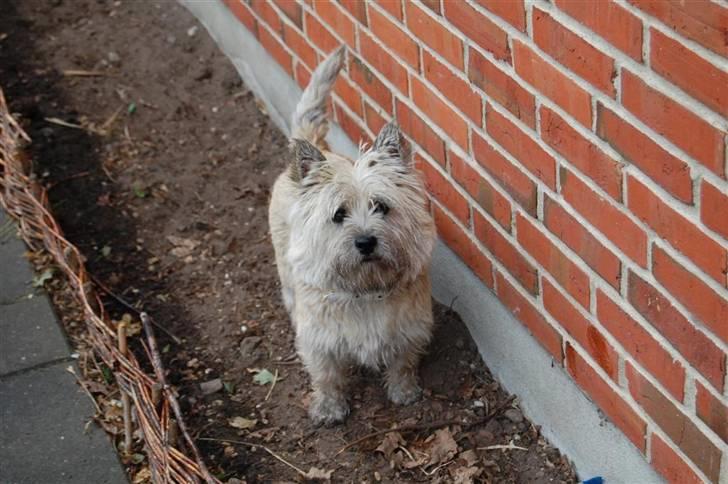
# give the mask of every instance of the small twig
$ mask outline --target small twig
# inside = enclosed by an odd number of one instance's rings
[[[458,425],[464,428],[468,428],[480,425],[486,423],[497,415],[504,409],[511,404],[515,397],[511,395],[484,417],[470,422],[463,422],[457,419],[444,420],[421,424],[415,424],[373,432],[362,437],[342,447],[334,456],[334,458],[350,448],[376,436],[383,435],[393,432],[407,432],[427,430],[450,426],[451,425]]]
[[[265,398],[264,397],[264,401],[267,401],[271,395],[274,388],[277,382],[279,373],[277,368],[276,368],[270,388]]]
[[[93,403],[96,409],[99,414],[104,414],[98,403],[91,393],[86,385],[76,373],[72,366],[68,366],[66,370],[74,376],[81,387],[84,391],[89,397]]]
[[[98,77],[107,75],[103,72],[99,71],[77,70],[64,70],[63,73],[64,76],[73,77]]]
[[[494,445],[483,447],[478,447],[475,449],[480,450],[522,450],[527,451],[528,449],[524,447],[518,446],[512,443],[503,445],[503,444],[498,445]]]
[[[89,278],[105,293],[110,296],[123,306],[128,309],[141,316],[143,312],[121,297],[112,291],[92,274],[88,273]],[[153,325],[164,332],[168,336],[178,345],[182,343],[181,339],[163,326],[156,322],[153,318],[149,317],[150,320]]]
[[[223,439],[207,438],[202,437],[197,440],[222,442],[243,445],[250,447],[259,447],[261,448],[273,457],[286,465],[304,477],[308,477],[308,473],[304,471],[300,468],[286,460],[266,446],[261,444],[243,441]]]
[[[88,171],[84,171],[76,174],[74,174],[51,183],[46,189],[48,192],[54,188],[58,185],[64,182],[72,180],[89,176],[92,173]]]
[[[124,425],[124,451],[127,453],[131,453],[132,449],[132,437],[131,404],[128,392],[122,390],[123,421]],[[127,324],[125,322],[121,322],[118,326],[118,344],[119,350],[124,357],[127,357],[128,353],[127,331],[126,333]]]
[[[208,483],[212,483],[216,481],[210,474],[193,440],[187,430],[179,404],[174,394],[168,387],[155,336],[149,316],[144,312],[140,312],[140,318],[146,335],[150,357],[157,380],[161,383],[168,402],[176,418],[178,427],[180,432],[184,438],[198,463],[200,473]]]

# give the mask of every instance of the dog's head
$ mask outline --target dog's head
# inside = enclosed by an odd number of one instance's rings
[[[295,271],[306,283],[326,289],[360,293],[390,290],[398,284],[413,281],[429,263],[434,242],[434,226],[426,205],[423,184],[413,165],[409,147],[395,124],[390,123],[382,129],[372,146],[353,161],[327,151],[323,152],[306,141],[294,139],[291,144],[294,160],[289,172],[298,192],[290,214],[290,239],[288,259]]]

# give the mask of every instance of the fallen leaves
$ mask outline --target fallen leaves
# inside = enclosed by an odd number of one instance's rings
[[[253,377],[254,382],[260,385],[265,385],[273,382],[275,378],[274,374],[268,370],[264,368],[265,369],[252,369],[255,373]]]
[[[230,426],[238,429],[245,430],[254,428],[258,421],[255,419],[249,419],[242,417],[238,416],[229,420],[228,422]]]

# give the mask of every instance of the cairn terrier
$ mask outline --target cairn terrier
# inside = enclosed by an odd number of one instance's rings
[[[352,160],[330,151],[324,139],[328,130],[326,103],[344,58],[343,46],[317,67],[292,117],[291,164],[274,183],[269,211],[269,221],[285,306],[295,327],[297,351],[311,378],[314,391],[308,412],[314,423],[329,425],[343,421],[349,411],[345,390],[348,365],[352,363],[384,370],[387,395],[395,404],[410,404],[422,395],[417,380],[417,369],[420,357],[431,338],[433,323],[429,269],[435,234],[433,221],[427,209],[423,184],[413,165],[409,146],[394,123],[385,125],[370,148],[361,147],[358,159]]]

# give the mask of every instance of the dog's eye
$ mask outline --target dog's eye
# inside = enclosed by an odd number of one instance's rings
[[[390,210],[389,206],[385,203],[381,201],[374,201],[373,204],[373,209],[374,213],[381,213],[382,215],[386,215],[389,211]]]
[[[342,223],[344,219],[347,215],[346,209],[342,207],[339,207],[333,216],[332,221],[337,224],[338,224]]]

